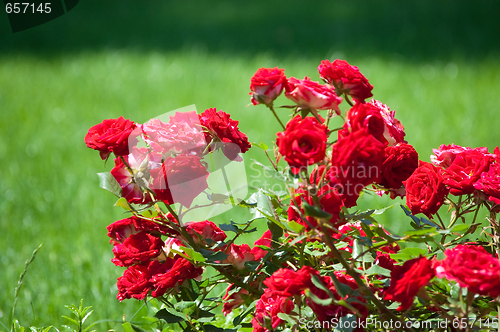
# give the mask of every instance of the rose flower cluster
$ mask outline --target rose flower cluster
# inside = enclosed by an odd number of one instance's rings
[[[118,300],[156,298],[162,305],[155,318],[177,323],[184,330],[212,331],[222,329],[212,310],[220,310],[234,326],[252,327],[256,332],[267,332],[285,329],[301,331],[304,316],[315,323],[306,329],[330,332],[329,323],[342,320],[350,322],[353,331],[373,330],[365,325],[367,319],[378,319],[403,324],[408,317],[414,320],[433,319],[438,316],[461,319],[490,317],[500,303],[500,263],[497,249],[500,224],[495,217],[500,210],[500,149],[462,147],[454,144],[439,146],[429,162],[421,161],[413,146],[406,141],[404,127],[387,105],[373,98],[373,87],[359,69],[343,60],[322,60],[317,75],[324,82],[285,76],[285,69],[260,67],[251,79],[250,90],[252,106],[263,105],[270,110],[283,129],[276,134],[274,156],[264,144],[260,145],[273,167],[262,166],[287,188],[281,192],[260,188],[248,198],[237,202],[209,187],[214,157],[221,153],[228,161],[243,162],[242,155],[252,146],[229,114],[211,107],[198,115],[193,111],[171,115],[167,123],[155,118],[141,125],[122,118],[105,120],[91,128],[84,139],[88,147],[98,151],[104,161],[114,154],[114,167],[100,185],[121,197],[116,205],[125,208],[130,215],[107,226],[115,266],[127,268],[117,281]],[[388,209],[360,211],[361,198],[366,192],[407,202],[403,208],[413,229],[401,236],[392,234],[374,218]],[[246,222],[230,220],[230,224],[188,220],[185,213],[198,208],[202,196],[211,202],[207,205],[227,204],[250,209],[255,217]],[[254,223],[267,224],[267,230],[251,245],[240,242],[245,234],[258,230]],[[472,241],[480,224],[477,218],[480,208],[487,208],[489,225]],[[279,117],[274,106],[282,93],[287,101]],[[438,210],[448,205],[449,225],[445,224]],[[395,330],[415,331],[409,326],[396,325]],[[467,224],[466,216],[473,216],[472,223]],[[334,121],[342,123],[332,130]]]

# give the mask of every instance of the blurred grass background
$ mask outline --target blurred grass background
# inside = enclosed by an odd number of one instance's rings
[[[194,103],[200,111],[213,106],[232,114],[251,141],[271,143],[279,127],[262,106],[249,107],[249,79],[258,68],[276,66],[286,69],[287,76],[318,78],[317,67],[321,60],[341,58],[360,68],[374,86],[374,97],[390,106],[405,126],[407,139],[425,160],[441,144],[494,147],[498,145],[498,106],[500,102],[499,21],[500,2],[486,1],[350,1],[251,1],[109,1],[85,0],[61,18],[13,35],[5,14],[0,14],[0,321],[7,326],[17,280],[26,260],[40,243],[45,243],[26,276],[18,303],[17,316],[24,325],[62,325],[61,315],[69,314],[64,305],[78,302],[82,298],[95,309],[94,320],[121,320],[123,314],[129,320],[143,304],[131,300],[120,303],[116,300],[116,279],[124,271],[110,263],[112,255],[105,227],[123,216],[121,209],[112,207],[115,197],[99,188],[96,173],[110,170],[111,162],[105,167],[96,152],[86,148],[83,138],[89,127],[107,118],[125,117],[140,123],[163,113]],[[394,207],[383,220],[397,233],[409,223],[400,209]],[[249,216],[245,210],[233,210],[214,221],[243,221]],[[387,200],[367,195],[362,205],[380,208],[391,203]],[[247,167],[251,158],[264,159],[258,148],[247,152]],[[120,327],[115,322],[98,325],[98,330]],[[259,174],[248,168],[248,181],[259,179]],[[285,119],[288,111],[282,109],[280,116]],[[143,308],[134,319],[146,313]]]

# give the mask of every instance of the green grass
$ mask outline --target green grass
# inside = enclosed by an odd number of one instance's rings
[[[16,312],[21,324],[62,325],[61,315],[67,315],[66,304],[77,304],[81,298],[95,309],[94,320],[131,318],[143,303],[131,300],[120,303],[116,300],[116,279],[124,271],[111,263],[112,254],[105,226],[123,217],[122,210],[113,206],[115,197],[99,188],[96,173],[108,171],[112,165],[104,166],[96,152],[86,148],[83,138],[89,127],[107,118],[126,117],[138,122],[187,105],[196,104],[199,111],[214,106],[231,114],[251,141],[271,143],[279,127],[265,108],[249,106],[249,80],[258,67],[281,66],[289,76],[318,78],[316,68],[322,59],[341,57],[358,66],[374,86],[375,97],[390,106],[405,126],[407,140],[416,147],[421,159],[428,160],[433,148],[451,143],[469,146],[486,146],[491,150],[498,145],[500,65],[496,59],[499,43],[491,43],[498,29],[486,2],[479,2],[473,10],[464,2],[444,2],[428,12],[423,5],[403,6],[384,0],[376,9],[371,1],[357,8],[337,3],[328,7],[322,2],[313,8],[291,3],[288,14],[280,9],[284,2],[276,2],[270,10],[241,3],[220,2],[211,8],[185,14],[201,6],[200,2],[184,6],[167,1],[156,8],[151,4],[112,2],[99,6],[89,1],[80,3],[72,12],[44,26],[14,35],[10,33],[6,22],[0,22],[0,229],[3,234],[0,243],[0,321],[7,326],[18,278],[33,250],[44,243],[25,277]],[[404,229],[409,222],[396,206],[385,219],[392,231]],[[235,209],[214,221],[247,220],[248,212]],[[257,176],[250,168],[250,158],[264,159],[259,150],[253,149],[247,153],[247,177]],[[363,205],[382,207],[391,202],[371,196],[365,198]],[[318,23],[310,28],[297,23],[303,14]],[[288,110],[278,110],[283,120],[288,116]],[[376,15],[396,15],[392,21]],[[116,323],[97,327],[119,328]],[[115,16],[109,15],[114,4],[117,11]],[[144,308],[135,319],[146,313]],[[434,23],[435,32],[427,23]]]

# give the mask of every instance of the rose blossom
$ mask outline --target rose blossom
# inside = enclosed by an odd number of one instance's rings
[[[194,110],[189,112],[176,112],[174,116],[170,115],[170,121],[165,123],[158,119],[152,119],[141,126],[144,134],[144,139],[155,152],[168,156],[181,153],[200,155],[203,151],[207,144],[205,140],[205,136],[201,128],[199,118]]]
[[[384,155],[385,159],[382,165],[382,171],[380,184],[384,187],[390,189],[399,189],[403,185],[403,181],[406,181],[413,173],[418,166],[418,154],[411,144],[400,143],[394,146],[389,146],[385,148]]]
[[[150,265],[159,263],[156,261],[152,261],[138,265],[134,265],[127,268],[122,276],[117,279],[117,285],[118,291],[117,298],[120,302],[126,299],[134,298],[138,300],[143,300],[147,295],[151,288],[152,284],[149,280],[151,276]]]
[[[384,136],[390,147],[398,143],[407,143],[404,140],[405,133],[404,131],[404,127],[399,120],[395,118],[395,111],[390,111],[390,108],[385,104],[377,100],[372,99],[370,104],[378,108],[384,120],[385,124]]]
[[[423,213],[429,218],[439,210],[448,192],[448,190],[444,183],[441,169],[429,163],[420,160],[419,166],[407,180],[403,181],[406,191],[406,201],[408,206],[413,214]]]
[[[129,155],[129,143],[134,146],[137,141],[135,137],[129,141],[130,136],[136,127],[134,122],[120,116],[118,119],[106,119],[101,123],[91,127],[85,137],[85,142],[88,147],[93,149],[99,151],[102,159],[107,159],[112,151],[117,156]]]
[[[226,315],[230,313],[233,309],[238,307],[245,302],[242,296],[247,296],[250,294],[249,293],[246,289],[242,288],[236,292],[234,292],[230,295],[229,293],[231,290],[234,284],[230,284],[227,289],[225,294],[223,298],[224,304],[223,302],[223,307],[222,311],[225,317]]]
[[[140,233],[132,234],[123,240],[123,242],[115,242],[113,248],[113,252],[115,256],[111,261],[116,265],[125,267],[146,262],[160,255],[162,251],[163,243],[160,237],[154,236],[142,230]]]
[[[338,132],[339,137],[347,136],[350,133],[364,128],[367,132],[383,143],[387,142],[384,136],[384,132],[386,131],[386,125],[379,108],[369,103],[357,103],[346,113],[346,121],[343,126],[343,129]]]
[[[483,191],[487,195],[489,200],[497,204],[500,204],[500,163],[495,163],[490,165],[488,172],[483,172],[479,180],[473,184],[475,189]]]
[[[270,330],[268,329],[276,329],[283,321],[278,317],[278,313],[282,313],[289,314],[294,308],[294,303],[289,299],[287,297],[281,296],[273,292],[269,289],[266,289],[264,293],[256,304],[254,316],[251,322],[255,332],[265,332]]]
[[[450,188],[450,193],[456,196],[474,193],[474,183],[480,178],[482,173],[488,171],[490,165],[493,161],[493,155],[489,154],[483,150],[479,149],[470,149],[456,155],[450,166],[446,168],[443,175],[445,184]]]
[[[203,273],[203,269],[200,267],[196,267],[186,259],[177,256],[176,258],[168,258],[164,263],[158,264],[158,268],[153,274],[150,280],[153,284],[153,288],[151,295],[156,298],[164,295],[168,290],[176,287],[182,284],[185,280],[197,278]]]
[[[340,110],[338,106],[342,101],[342,98],[337,96],[333,87],[329,85],[322,85],[317,82],[313,81],[306,77],[302,81],[292,77],[288,79],[288,84],[286,87],[285,96],[303,108],[308,108],[318,110],[335,110],[338,115],[340,115]]]
[[[384,144],[377,140],[363,129],[359,130],[339,139],[333,146],[331,159],[333,170],[332,174],[335,174],[342,187],[342,195],[352,198],[343,202],[346,207],[353,207],[361,190],[366,186],[380,181],[381,167],[384,160]]]
[[[311,274],[319,275],[318,271],[308,266],[304,266],[299,270],[295,272],[295,271],[288,269],[281,268],[275,272],[263,282],[273,293],[288,297],[300,294],[304,289],[312,287]]]
[[[284,69],[280,69],[277,67],[273,68],[259,68],[251,79],[250,91],[251,101],[254,106],[261,103],[268,104],[272,103],[282,92],[287,83],[286,77],[284,73]]]
[[[194,241],[199,244],[206,242],[207,239],[214,242],[224,241],[227,237],[224,231],[223,231],[217,226],[213,222],[206,220],[207,221],[193,222],[186,224],[186,232],[191,235]]]
[[[107,226],[108,236],[112,239],[111,243],[117,242],[121,243],[132,234],[136,234],[141,231],[145,231],[149,233],[157,233],[157,235],[164,234],[169,234],[173,232],[169,228],[161,225],[149,219],[144,219],[133,215],[133,216],[115,222]]]
[[[332,63],[328,60],[323,60],[318,67],[318,70],[322,79],[331,84],[335,85],[336,88],[344,93],[350,95],[355,99],[362,102],[373,95],[370,91],[374,88],[369,82],[364,75],[360,73],[358,67],[350,65],[347,61],[337,59]]]
[[[361,220],[356,222],[342,225],[343,226],[338,227],[339,233],[334,234],[332,237],[335,239],[348,243],[348,246],[342,249],[352,253],[353,250],[355,237],[351,236],[358,233],[355,232],[357,231],[361,237],[366,237],[367,235],[361,226]],[[394,242],[379,248],[382,252],[391,253],[396,253],[401,249],[397,243],[398,242]],[[385,234],[390,235],[390,233],[386,230],[381,227]]]
[[[169,205],[178,202],[187,207],[189,207],[194,199],[202,192],[208,188],[207,179],[209,174],[205,166],[201,163],[201,159],[197,156],[179,155],[175,157],[167,157],[160,168],[154,169],[150,171],[153,181],[152,189],[158,199],[163,201]]]
[[[218,141],[222,142],[224,155],[229,159],[240,161],[243,159],[237,157],[239,152],[244,153],[250,149],[251,145],[248,141],[247,136],[239,130],[238,125],[239,122],[230,118],[230,115],[222,111],[218,111],[214,108],[211,108],[204,111],[199,117],[201,125],[209,131],[205,133],[205,140],[212,146],[217,146]]]
[[[267,230],[262,236],[261,238],[255,241],[254,246],[251,251],[255,258],[255,260],[259,260],[265,256],[269,252],[265,250],[258,247],[259,245],[264,246],[270,248],[272,247],[271,240],[272,242],[272,235],[270,230]]]
[[[316,303],[310,298],[306,298],[306,303],[313,310],[319,322],[331,322],[349,314],[353,314],[355,313],[341,305],[334,303],[326,306]],[[361,315],[361,317],[357,317],[358,323],[363,321],[368,315],[368,308],[363,304],[366,300],[358,296],[355,301],[349,302]],[[353,278],[343,272],[335,271],[335,276],[340,283],[348,286],[354,290],[358,289],[358,286]],[[321,282],[330,292],[337,301],[341,300],[342,298],[338,293],[330,276],[319,277]],[[312,294],[316,295],[319,299],[327,299],[331,296],[325,291],[313,285],[310,290]],[[349,296],[349,294],[342,299],[347,300]],[[362,329],[357,329],[354,331],[362,331]]]
[[[151,198],[149,194],[144,194],[141,189],[141,186],[136,183],[133,175],[131,171],[122,160],[119,156],[118,158],[115,158],[115,166],[110,172],[119,184],[122,189],[121,196],[125,198],[128,202],[138,204],[146,204],[151,202]],[[128,163],[128,156],[124,156],[125,161]]]
[[[435,165],[444,168],[448,168],[455,159],[458,154],[465,152],[473,150],[469,147],[464,147],[453,144],[447,145],[443,144],[437,149],[433,149],[434,155],[431,155],[430,158],[431,162]],[[475,148],[480,152],[487,153],[487,148]]]
[[[293,171],[298,172],[298,168],[314,164],[324,159],[325,155],[328,129],[325,125],[321,124],[313,117],[307,117],[303,119],[298,115],[287,123],[285,131],[277,134],[277,143],[280,154],[284,156],[289,165],[291,166]]]
[[[394,266],[391,272],[391,277],[390,286],[384,292],[384,299],[387,300],[400,302],[401,304],[397,310],[405,310],[411,307],[414,298],[422,287],[426,286],[435,275],[434,269],[432,268],[433,262],[425,257],[420,257],[405,262],[402,266]]]
[[[325,185],[318,189],[318,194],[317,192],[319,206],[323,211],[332,215],[328,222],[337,227],[345,223],[345,219],[340,219],[339,215],[344,204],[342,197],[336,188],[332,188],[330,185]],[[302,219],[300,214],[296,210],[297,207],[304,216],[305,212],[302,207],[302,203],[305,202],[311,205],[315,205],[314,199],[307,190],[299,188],[296,192],[298,195],[291,199],[290,206],[288,210],[288,220],[293,220],[304,226],[307,230],[311,230],[309,224],[313,227],[318,227],[318,222],[316,218],[311,216],[306,216],[308,223]]]
[[[229,256],[222,262],[231,264],[238,270],[243,270],[246,268],[245,263],[249,261],[254,261],[255,257],[252,252],[248,244],[237,245],[233,243],[231,243],[224,253]]]
[[[445,259],[439,262],[439,264],[436,268],[436,272],[438,277],[456,281],[462,287],[467,288],[470,292],[495,298],[500,295],[500,261],[487,252],[481,247],[477,247],[469,245],[459,245],[454,248],[445,250]]]

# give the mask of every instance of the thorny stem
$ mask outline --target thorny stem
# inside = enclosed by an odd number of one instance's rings
[[[383,304],[365,284],[359,275],[349,263],[343,258],[338,250],[333,243],[331,239],[328,235],[328,230],[322,222],[321,224],[321,228],[324,234],[325,241],[331,250],[336,259],[341,263],[346,270],[347,274],[353,277],[361,292],[367,293],[368,297],[372,299],[378,309],[382,313],[384,313],[392,319],[395,320],[401,321],[402,325],[406,331],[415,332],[411,327],[407,327],[405,323],[403,318],[398,317]]]

